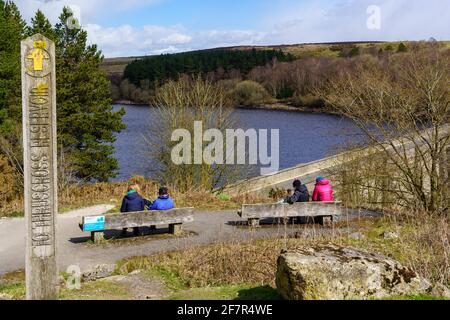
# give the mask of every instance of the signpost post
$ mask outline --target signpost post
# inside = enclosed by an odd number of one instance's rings
[[[57,192],[56,120],[56,94],[55,47],[54,43],[40,34],[36,34],[26,39],[21,42],[22,92],[24,171],[24,180],[25,196],[24,201],[26,228],[26,299],[56,299],[58,292],[58,276],[56,256],[56,238]]]

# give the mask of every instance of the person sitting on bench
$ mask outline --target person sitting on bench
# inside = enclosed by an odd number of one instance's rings
[[[159,190],[159,195],[158,197],[153,203],[150,207],[150,210],[169,210],[174,208],[174,203],[173,199],[169,196],[168,188],[166,187],[161,187]]]
[[[320,176],[316,178],[316,183],[312,199],[315,202],[332,202],[333,200],[333,190],[329,180],[326,179],[321,176]]]
[[[307,189],[306,185],[302,184],[300,180],[296,179],[293,183],[293,187],[295,188],[294,194],[286,199],[288,204],[293,204],[297,202],[309,202],[309,198],[310,198],[308,189]]]
[[[120,212],[124,213],[131,212],[140,212],[145,210],[145,207],[149,207],[152,205],[151,201],[145,199],[140,195],[141,191],[140,187],[136,184],[137,185],[130,185],[128,188],[128,193],[124,196],[121,207]],[[135,227],[137,228],[133,228],[134,234],[137,235],[139,234],[139,228]],[[126,235],[127,230],[125,227],[122,231],[122,235]]]

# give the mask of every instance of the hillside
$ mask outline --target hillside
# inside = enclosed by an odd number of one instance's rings
[[[348,47],[357,46],[362,48],[366,48],[374,45],[381,46],[388,46],[390,43],[382,42],[345,42],[341,43],[327,43],[305,44],[284,45],[264,46],[243,46],[225,47],[201,50],[200,51],[230,50],[250,50],[254,49],[259,50],[280,50],[286,53],[290,53],[299,58],[313,56],[330,56],[328,57],[338,56],[340,50],[344,47]],[[106,71],[109,77],[121,77],[126,67],[130,62],[144,58],[144,56],[139,57],[127,57],[105,58],[102,65],[102,69]],[[398,45],[398,43],[391,43],[392,46]]]
[[[128,103],[148,104],[154,94],[154,91],[158,85],[172,79],[176,79],[181,74],[191,76],[202,74],[214,83],[221,82],[236,105],[249,106],[273,105],[277,103],[314,110],[323,110],[323,102],[314,95],[314,90],[319,84],[332,78],[336,73],[351,70],[366,59],[359,59],[360,56],[370,56],[379,61],[386,60],[391,55],[404,53],[413,48],[418,48],[427,43],[409,42],[342,42],[338,43],[324,43],[264,46],[242,46],[226,47],[163,55],[136,57],[105,59],[102,66],[111,81],[112,100]],[[441,49],[450,49],[450,41],[438,43]]]

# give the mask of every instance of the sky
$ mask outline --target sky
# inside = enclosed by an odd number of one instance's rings
[[[438,40],[450,40],[450,0],[15,0],[25,18],[28,22],[37,10],[41,9],[52,23],[56,22],[63,6],[70,6],[78,19],[82,28],[88,31],[89,42],[97,44],[106,57],[136,56],[178,52],[227,46],[246,45],[268,45],[352,41],[374,41],[427,40],[432,37]]]

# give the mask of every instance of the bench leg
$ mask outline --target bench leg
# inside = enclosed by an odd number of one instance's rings
[[[170,224],[169,227],[169,232],[174,235],[177,235],[181,233],[182,229],[182,224]]]
[[[324,216],[320,217],[317,217],[318,221],[318,223],[319,223],[323,226],[331,226],[333,223],[333,217],[331,216]]]
[[[100,231],[92,231],[91,234],[91,240],[95,243],[102,243],[100,242],[104,241],[104,232]]]
[[[259,224],[260,220],[259,218],[250,218],[252,219],[248,219],[248,225],[251,227],[257,227],[261,224]]]

